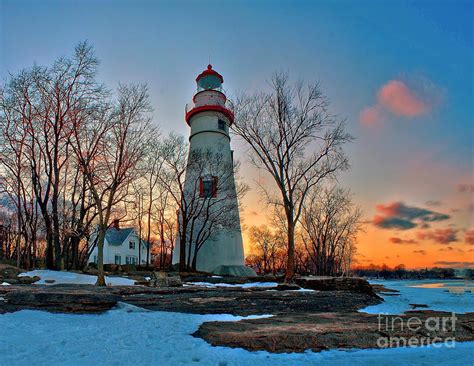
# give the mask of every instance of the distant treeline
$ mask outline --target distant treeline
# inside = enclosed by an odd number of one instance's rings
[[[399,265],[393,268],[383,265],[385,266],[357,267],[352,269],[354,275],[364,277],[390,279],[450,279],[457,278],[474,279],[474,269],[463,269],[443,268],[437,267],[421,269],[411,269],[413,270],[406,269],[404,265]]]

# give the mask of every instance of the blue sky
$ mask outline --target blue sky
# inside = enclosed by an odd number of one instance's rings
[[[165,133],[172,130],[187,134],[183,108],[195,89],[194,78],[207,66],[209,55],[213,65],[224,77],[226,90],[231,95],[265,89],[273,71],[286,70],[294,80],[320,81],[323,91],[331,99],[333,112],[347,119],[348,127],[357,139],[346,149],[351,158],[352,169],[341,176],[341,183],[352,189],[369,219],[376,213],[375,205],[399,201],[423,207],[428,200],[443,201],[440,211],[458,210],[449,225],[456,225],[460,246],[465,231],[474,226],[471,212],[463,207],[472,196],[460,197],[457,191],[458,185],[473,183],[473,82],[473,1],[109,1],[24,1],[0,0],[0,79],[34,63],[49,64],[58,56],[70,54],[77,42],[88,39],[101,61],[99,77],[111,88],[122,82],[146,82],[150,89],[155,121]],[[424,103],[423,112],[409,116],[391,112],[378,101],[378,95],[393,79],[402,82],[410,93]],[[369,235],[376,235],[382,249],[389,237],[398,234],[370,226]],[[379,120],[363,124],[360,115],[364,108],[374,108],[381,112]],[[372,244],[367,244],[367,254],[381,261]],[[249,193],[248,206],[254,205],[258,195],[255,191]],[[237,155],[245,161],[243,148],[236,142]],[[251,169],[244,167],[243,175],[253,176]]]

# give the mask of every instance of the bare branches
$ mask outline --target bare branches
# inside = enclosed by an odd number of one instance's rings
[[[361,220],[362,214],[360,208],[354,205],[350,191],[339,188],[333,187],[324,189],[315,189],[310,192],[308,204],[303,210],[301,222],[301,236],[311,264],[309,267],[312,274],[321,275],[330,275],[347,274],[355,253],[355,246],[357,234],[363,229]]]
[[[328,113],[328,101],[321,92],[318,84],[309,84],[297,83],[293,86],[289,84],[287,75],[275,73],[271,82],[272,92],[243,97],[237,102],[236,117],[232,130],[250,145],[250,160],[256,167],[266,170],[273,178],[280,196],[276,202],[284,207],[287,219],[288,239],[288,255],[287,278],[294,277],[294,230],[299,220],[309,192],[312,188],[317,186],[326,178],[334,176],[337,172],[348,168],[348,160],[342,149],[344,144],[352,140],[351,136],[345,132],[344,123]],[[268,190],[266,196],[273,197]]]

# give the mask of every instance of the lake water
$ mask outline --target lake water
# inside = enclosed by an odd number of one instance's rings
[[[398,295],[391,293],[380,293],[385,301],[381,304],[370,306],[360,311],[373,314],[383,313],[388,314],[401,314],[408,310],[414,310],[410,304],[419,304],[428,305],[427,309],[460,313],[474,312],[474,281],[460,280],[444,280],[446,281],[435,280],[369,280],[370,283],[383,285],[387,288],[399,291]]]

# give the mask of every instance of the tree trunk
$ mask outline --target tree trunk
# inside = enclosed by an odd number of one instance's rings
[[[287,252],[288,250],[287,266],[286,270],[285,279],[288,282],[293,282],[295,274],[295,267],[294,269],[295,263],[295,229],[293,221],[291,217],[287,220],[288,228],[288,245]]]
[[[98,250],[98,256],[97,265],[98,273],[96,285],[99,286],[106,286],[104,271],[103,259],[104,255],[104,243],[106,231],[106,229],[105,225],[99,225],[98,240],[97,244]]]
[[[181,272],[185,272],[187,268],[186,263],[186,239],[187,227],[188,226],[183,223],[182,231],[180,236],[179,243],[180,248],[179,271]]]

